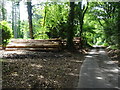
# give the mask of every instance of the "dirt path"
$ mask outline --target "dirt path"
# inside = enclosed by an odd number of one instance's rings
[[[78,84],[78,88],[113,88],[118,89],[118,67],[117,63],[116,63],[110,59],[104,49],[92,49],[86,57],[81,68],[80,75],[79,83]]]

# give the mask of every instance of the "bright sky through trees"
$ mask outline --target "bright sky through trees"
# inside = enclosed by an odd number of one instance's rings
[[[28,18],[26,5],[25,7],[24,2],[23,0],[21,3],[20,1],[20,19],[23,20],[27,20]]]
[[[27,20],[28,19],[27,10],[25,3],[27,1],[23,0],[20,2],[20,19],[23,20]],[[8,1],[6,1],[6,7],[8,14],[7,16],[10,17],[8,16],[12,17],[11,13],[12,9],[12,3]],[[46,2],[46,0],[32,0],[32,5],[34,5],[41,2]],[[87,1],[83,0],[83,4],[86,4],[86,2]],[[65,2],[61,0],[59,0],[62,2]],[[47,0],[49,1],[51,0]],[[55,0],[53,0],[53,1],[54,1]],[[9,18],[8,19],[9,21]]]

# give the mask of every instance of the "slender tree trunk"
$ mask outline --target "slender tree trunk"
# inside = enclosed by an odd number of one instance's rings
[[[17,20],[17,8],[15,4],[14,11],[14,38],[17,38],[18,37],[17,32],[18,34],[17,29],[17,23],[18,25]]]
[[[47,13],[47,3],[45,3],[45,10],[44,14],[45,13],[44,17],[43,28],[45,25]]]
[[[2,3],[1,7],[1,11],[2,13],[1,12],[2,16],[2,20],[6,20],[7,19],[6,15],[5,2],[4,0],[0,1],[2,2],[1,5]],[[3,37],[2,39],[3,35],[2,33],[3,33],[2,27],[0,27],[0,34],[1,32],[0,37],[0,43],[2,46],[2,50],[4,48],[3,43]]]
[[[83,19],[80,19],[80,37],[82,37],[83,29]]]
[[[83,28],[83,13],[82,6],[82,2],[79,2],[78,6],[79,4],[79,20],[80,30],[79,34],[80,40],[80,48],[83,48],[83,41],[82,40],[83,36],[82,38]]]
[[[12,1],[12,25],[13,35],[14,33],[14,1]]]
[[[78,6],[79,4],[79,18],[80,28],[80,32],[79,36],[81,37],[80,40],[81,41],[80,44],[80,48],[83,48],[83,36],[82,33],[83,35],[83,30],[84,18],[86,12],[88,8],[88,2],[86,8],[85,5],[82,9],[82,2],[79,2]]]
[[[2,27],[0,27],[0,45],[2,45]]]
[[[12,1],[12,27],[14,38],[17,38],[17,25],[16,27],[17,21],[17,17],[16,10],[16,6],[14,1]]]
[[[0,45],[2,45],[2,27],[0,27]],[[0,21],[2,21],[2,14],[1,9],[2,11],[2,6],[0,5],[0,17]],[[0,1],[0,4],[3,4],[2,3],[2,1]]]
[[[6,11],[5,6],[5,2],[6,1],[2,0],[2,19],[5,20],[6,20]]]
[[[82,36],[82,32],[83,32],[82,28],[83,24],[83,17],[82,19],[83,15],[83,14],[82,10],[83,12],[82,7],[82,2],[79,2],[78,6],[79,4],[79,21],[80,25],[79,23],[80,27],[80,38]]]
[[[34,39],[33,35],[33,31],[32,20],[32,8],[31,1],[27,2],[28,17],[29,25],[30,37],[32,39]]]
[[[117,27],[118,39],[118,47],[120,50],[120,2],[118,2],[118,13],[117,26],[119,27]]]
[[[74,30],[74,5],[75,7],[74,2],[70,2],[70,10],[68,20],[69,27],[68,25],[67,39],[67,49],[69,50],[73,50],[74,49],[74,45],[73,41],[74,33],[73,28]]]
[[[21,37],[20,34],[20,2],[21,1],[17,2],[17,25],[18,23],[17,30],[17,34],[18,36],[16,37],[20,38]]]

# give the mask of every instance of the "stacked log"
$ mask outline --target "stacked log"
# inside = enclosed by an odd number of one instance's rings
[[[2,50],[2,45],[0,45],[0,50]]]
[[[81,38],[79,37],[74,37],[73,40],[74,45],[76,49],[80,49],[81,42]],[[67,43],[67,40],[65,39],[63,40],[62,41],[62,45],[65,47]]]
[[[9,51],[19,50],[23,50],[38,51],[42,51],[40,50],[45,51],[43,50],[48,51],[53,50],[51,51],[61,50],[61,40],[59,39],[54,39],[44,40],[40,40],[26,39],[12,39],[8,45],[6,46],[6,50]]]
[[[10,43],[6,46],[6,50],[9,51],[19,50],[23,50],[38,51],[59,51],[65,48],[67,40],[65,38],[64,40],[58,39],[53,39],[41,40],[27,39],[11,39]],[[73,41],[74,43],[74,47],[75,45],[76,49],[79,49],[81,40],[80,37],[74,37]]]

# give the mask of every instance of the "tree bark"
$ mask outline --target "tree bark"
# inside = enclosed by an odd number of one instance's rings
[[[5,2],[6,1],[2,0],[2,19],[4,20],[8,19],[6,17],[6,11],[5,6]]]
[[[0,45],[2,45],[2,26],[0,24]],[[1,13],[2,6],[0,6],[0,21],[2,21],[2,11]],[[0,4],[2,4],[2,1],[0,1]]]
[[[80,40],[81,38],[80,42],[81,40],[80,44],[80,48],[83,48],[83,40],[82,42],[83,35],[82,37],[83,30],[84,18],[86,12],[88,8],[88,4],[87,2],[87,6],[82,9],[82,2],[79,2],[78,6],[79,4],[79,18],[80,28],[80,32],[79,36],[81,37]]]
[[[14,1],[12,1],[12,25],[13,35],[14,33]],[[15,35],[14,36],[15,38]]]
[[[73,32],[74,28],[74,5],[75,7],[74,2],[70,2],[70,10],[68,19],[68,23],[69,27],[68,25],[67,39],[67,49],[69,50],[73,50],[74,48],[73,38],[74,36],[74,30]]]
[[[118,4],[118,16],[117,23],[117,27],[118,39],[118,47],[120,50],[120,2],[116,3]]]
[[[32,39],[34,39],[33,35],[33,31],[32,20],[32,8],[31,1],[27,2],[28,17],[29,25],[30,37]]]

